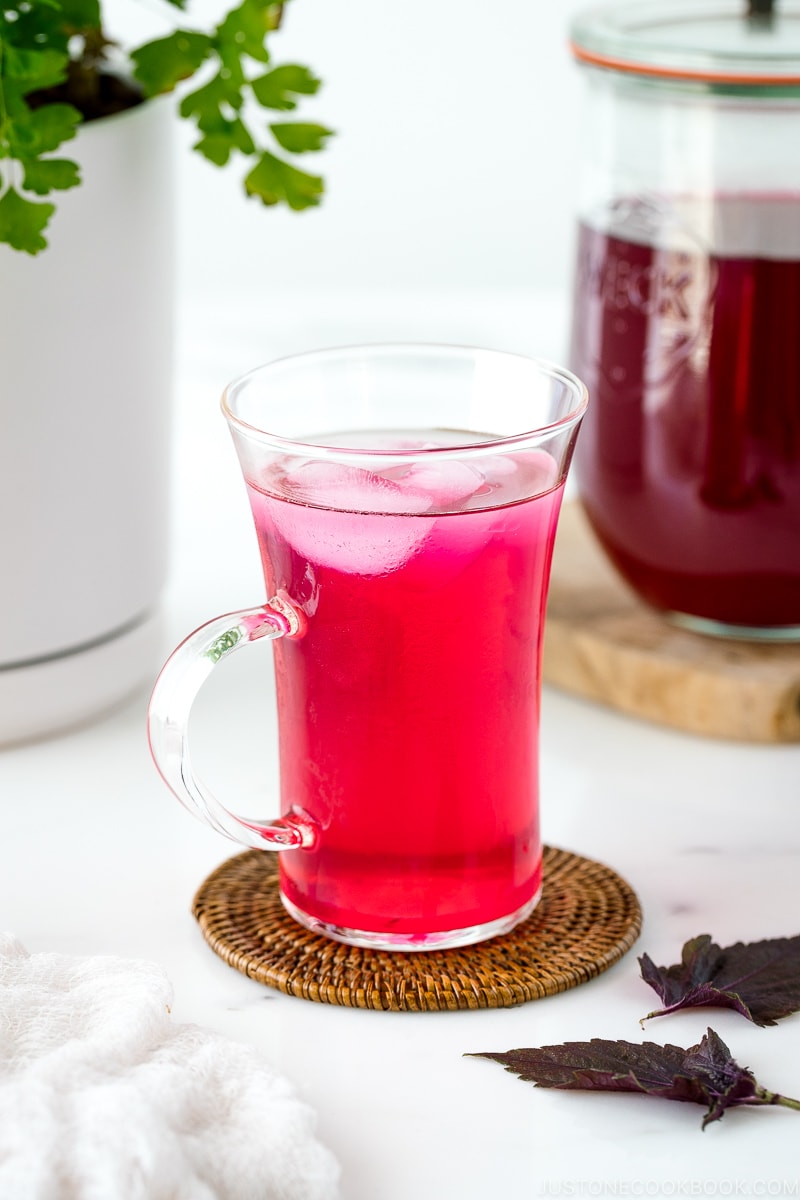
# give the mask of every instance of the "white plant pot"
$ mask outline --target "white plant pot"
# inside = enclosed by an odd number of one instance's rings
[[[48,229],[49,248],[35,257],[0,248],[0,744],[49,734],[99,715],[154,677],[161,652],[159,605],[167,568],[173,324],[172,117],[168,104],[151,102],[119,115],[88,123],[61,152],[82,164],[82,186],[57,196],[58,209]]]

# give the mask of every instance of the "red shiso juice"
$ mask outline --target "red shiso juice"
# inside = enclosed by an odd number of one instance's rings
[[[707,201],[702,218],[665,231],[645,202],[621,202],[610,232],[584,225],[579,236],[571,365],[588,386],[591,400],[578,447],[578,479],[587,514],[610,558],[634,589],[655,607],[729,627],[748,627],[751,631],[800,626],[800,196],[716,197]],[[687,228],[703,228],[718,251],[708,254]]]
[[[379,473],[322,461],[277,461],[248,487],[270,592],[286,592],[308,617],[304,636],[275,643],[283,812],[301,808],[320,831],[315,847],[280,853],[281,889],[288,908],[303,922],[332,933],[360,931],[423,946],[441,934],[499,922],[533,906],[541,886],[537,750],[543,610],[562,486],[554,460],[541,450],[484,459],[397,467]],[[392,444],[438,446],[447,435],[434,431]]]

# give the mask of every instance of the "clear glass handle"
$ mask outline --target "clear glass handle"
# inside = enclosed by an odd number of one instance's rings
[[[187,637],[167,660],[155,684],[148,708],[148,738],[153,759],[163,779],[181,803],[191,812],[228,837],[250,847],[278,850],[311,846],[315,840],[315,827],[299,815],[289,815],[264,823],[236,816],[221,804],[193,771],[188,744],[188,723],[192,705],[203,683],[222,659],[245,644],[266,638],[301,636],[303,629],[303,618],[287,600],[277,595],[262,607],[238,611],[209,621]]]

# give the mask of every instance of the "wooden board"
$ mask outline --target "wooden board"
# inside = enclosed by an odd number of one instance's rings
[[[615,573],[595,541],[579,503],[566,504],[562,512],[553,563],[544,646],[544,681],[576,694],[603,703],[630,714],[701,735],[757,742],[800,742],[800,644],[762,644],[705,637],[675,627],[641,603]]]

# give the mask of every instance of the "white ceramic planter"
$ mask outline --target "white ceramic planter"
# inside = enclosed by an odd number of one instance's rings
[[[49,228],[50,247],[35,258],[0,247],[0,744],[44,735],[99,715],[154,676],[160,656],[159,605],[167,567],[173,323],[172,112],[159,101],[85,126],[64,151],[82,163],[83,186],[58,196],[58,211]]]

